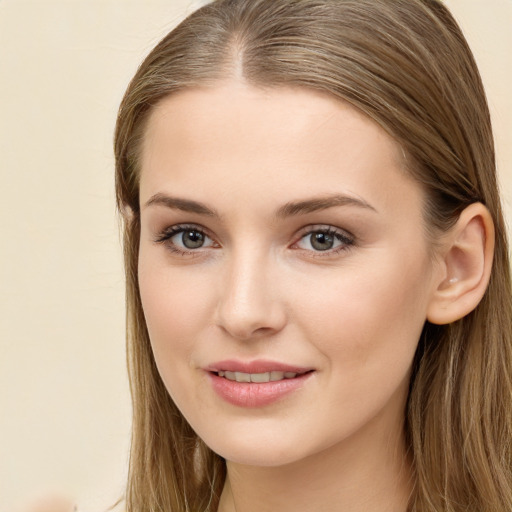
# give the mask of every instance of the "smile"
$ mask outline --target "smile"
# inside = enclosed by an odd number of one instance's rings
[[[224,401],[241,408],[256,408],[268,406],[300,391],[316,372],[311,368],[292,366],[278,362],[266,361],[240,362],[231,360],[217,363],[205,369],[209,377],[210,384],[214,392]]]
[[[235,381],[241,383],[257,383],[274,382],[297,377],[298,373],[293,372],[273,371],[261,373],[246,373],[242,372],[220,371],[216,373],[219,377],[223,377],[231,381]]]

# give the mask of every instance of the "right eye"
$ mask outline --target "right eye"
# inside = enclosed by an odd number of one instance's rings
[[[197,226],[173,226],[163,231],[156,240],[157,243],[162,243],[166,245],[174,252],[184,254],[188,254],[195,251],[216,246],[215,242],[200,228]]]

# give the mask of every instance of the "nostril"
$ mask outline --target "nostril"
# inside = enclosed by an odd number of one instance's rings
[[[217,325],[226,333],[231,337],[238,340],[246,341],[267,336],[271,336],[280,331],[286,323],[286,317],[283,311],[279,311],[279,303],[274,303],[269,307],[258,307],[256,306],[248,311],[244,311],[235,308],[231,309],[227,308],[219,309],[217,320]]]

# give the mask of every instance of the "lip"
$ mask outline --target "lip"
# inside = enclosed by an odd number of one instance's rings
[[[305,367],[295,366],[279,362],[268,360],[256,360],[248,362],[233,360],[226,360],[217,362],[205,367],[205,370],[211,372],[227,371],[249,373],[264,373],[274,371],[291,372],[300,374],[308,372],[315,369],[310,367]]]
[[[299,391],[310,378],[314,372],[313,368],[295,366],[273,361],[261,360],[246,362],[231,360],[226,360],[215,363],[205,368],[211,385],[216,394],[225,401],[238,407],[249,408],[263,407],[279,401],[293,393]],[[249,373],[264,373],[274,371],[298,373],[297,377],[282,380],[259,383],[236,382],[217,375],[218,371],[225,371]]]

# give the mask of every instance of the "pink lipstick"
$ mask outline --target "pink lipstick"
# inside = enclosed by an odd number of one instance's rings
[[[300,389],[315,370],[311,368],[295,366],[272,361],[260,360],[249,362],[244,362],[233,360],[227,360],[215,363],[205,368],[208,373],[214,391],[223,399],[233,405],[251,408],[261,407],[271,404]]]

